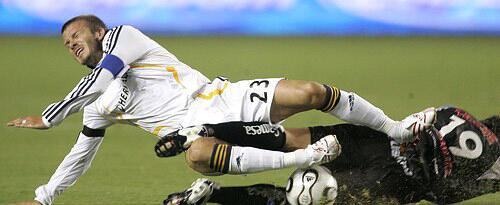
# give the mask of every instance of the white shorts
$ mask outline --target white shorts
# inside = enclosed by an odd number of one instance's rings
[[[195,101],[190,105],[188,113],[182,125],[183,127],[210,123],[211,124],[234,121],[253,122],[251,121],[271,122],[270,115],[271,107],[273,100],[275,90],[278,82],[284,78],[274,78],[247,80],[240,81],[232,83],[222,78],[217,78],[201,90],[200,94],[195,97]]]

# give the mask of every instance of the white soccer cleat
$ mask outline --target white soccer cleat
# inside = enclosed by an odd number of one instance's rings
[[[394,134],[391,136],[396,142],[400,143],[404,143],[411,142],[417,137],[424,131],[433,125],[436,120],[436,112],[434,106],[417,113],[415,113],[407,117],[396,125],[396,129],[400,129],[399,134]]]
[[[188,149],[194,141],[202,137],[204,137],[208,134],[205,126],[191,126],[193,127],[189,127],[181,129],[178,132],[178,134],[186,137],[186,141],[183,143],[183,147],[184,149]]]
[[[308,165],[306,166],[310,166],[317,165],[327,163],[332,161],[340,155],[341,151],[341,146],[337,139],[336,135],[327,135],[319,140],[313,144],[309,145],[308,146],[305,150],[308,154],[309,153],[312,159]]]
[[[190,193],[188,197],[187,196],[186,204],[193,205],[199,205],[206,204],[210,197],[213,192],[214,189],[219,189],[219,185],[214,182],[204,178],[200,178],[193,182],[191,186],[188,190]]]
[[[184,191],[170,194],[168,196],[163,202],[164,205],[202,205],[206,204],[212,194],[214,189],[220,189],[219,185],[207,179],[201,178],[192,183],[191,187]]]

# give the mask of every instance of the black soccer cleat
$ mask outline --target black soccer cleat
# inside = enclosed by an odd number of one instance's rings
[[[178,134],[178,130],[174,132],[169,134],[160,138],[160,139],[155,146],[155,152],[158,157],[170,157],[175,156],[187,150],[183,145],[186,142],[187,138],[186,136]]]
[[[187,191],[174,193],[168,195],[167,197],[163,202],[164,205],[188,205],[188,201],[187,203],[188,198],[191,193],[191,191],[189,190],[185,190]]]

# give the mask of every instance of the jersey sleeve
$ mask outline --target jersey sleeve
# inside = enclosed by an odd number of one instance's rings
[[[73,147],[58,167],[47,183],[38,187],[35,191],[36,196],[35,200],[45,205],[49,205],[53,203],[54,199],[64,191],[75,183],[81,175],[83,175],[90,166],[103,140],[103,136],[97,137],[89,137],[82,133],[80,133],[77,141]]]
[[[103,93],[114,78],[113,74],[109,71],[100,67],[97,67],[88,75],[82,78],[78,84],[74,88],[64,99],[58,102],[50,104],[42,113],[42,119],[45,125],[52,127],[59,124],[68,116],[83,109],[87,105],[94,101]]]
[[[125,73],[128,68],[128,65],[141,58],[147,54],[151,50],[158,46],[152,40],[137,29],[128,25],[121,25],[114,28],[107,32],[102,43],[103,50],[106,55],[101,63],[101,67],[109,70],[115,77]]]
[[[122,25],[109,30],[105,35],[102,44],[104,53],[103,57],[92,73],[83,78],[73,90],[61,101],[49,105],[42,114],[42,119],[45,125],[50,127],[58,124],[69,115],[79,111],[99,97],[106,89],[113,79],[122,75],[127,71],[129,64],[143,57],[152,49],[159,46],[148,37],[132,26]]]

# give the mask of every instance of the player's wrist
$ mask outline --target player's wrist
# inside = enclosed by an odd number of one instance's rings
[[[42,122],[46,127],[47,128],[51,128],[52,126],[52,125],[43,115],[41,118]]]
[[[52,127],[52,124],[48,121],[50,120],[48,120],[44,117],[43,116],[41,117],[42,119],[43,126],[44,124],[47,129]]]
[[[46,185],[41,185],[43,186],[39,186],[35,191],[35,197],[32,201],[37,202],[42,205],[51,205],[54,198],[54,196],[50,195],[47,189]]]

